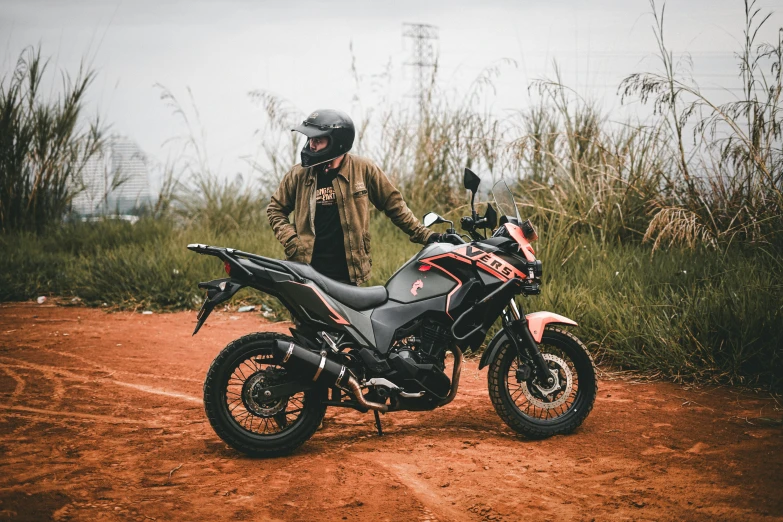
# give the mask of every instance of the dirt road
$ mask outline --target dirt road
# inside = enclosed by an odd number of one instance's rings
[[[497,417],[486,395],[486,371],[478,371],[476,361],[467,362],[458,398],[444,409],[428,413],[395,413],[384,416],[385,437],[376,436],[371,415],[334,409],[327,412],[324,428],[291,457],[268,460],[250,459],[231,450],[214,435],[202,410],[201,385],[210,361],[228,341],[254,330],[288,331],[286,324],[262,324],[254,314],[214,314],[200,334],[191,338],[195,313],[145,315],[30,304],[0,305],[0,519],[25,520],[562,520],[783,520],[783,433],[780,406],[770,397],[725,388],[694,390],[667,383],[643,383],[602,379],[594,411],[576,434],[535,442],[518,439]]]

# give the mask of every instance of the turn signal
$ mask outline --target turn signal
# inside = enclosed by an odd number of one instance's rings
[[[231,266],[228,262],[224,262],[224,267],[226,274],[230,276],[231,272]]]

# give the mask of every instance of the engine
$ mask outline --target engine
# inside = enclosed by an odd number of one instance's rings
[[[448,330],[433,321],[426,321],[422,327],[419,353],[419,357],[425,362],[436,364],[441,370],[445,370],[445,352],[451,340],[451,336]]]
[[[398,340],[394,345],[388,359],[388,363],[393,370],[391,380],[408,392],[414,392],[425,391],[437,398],[443,399],[448,395],[451,385],[449,378],[444,374],[445,364],[445,351],[451,341],[451,337],[448,331],[442,326],[432,320],[426,320],[415,328],[419,335],[409,335]]]

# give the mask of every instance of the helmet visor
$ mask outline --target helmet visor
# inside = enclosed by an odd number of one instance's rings
[[[318,125],[305,121],[293,128],[292,131],[300,132],[309,138],[328,136],[332,133],[333,127],[322,125]]]

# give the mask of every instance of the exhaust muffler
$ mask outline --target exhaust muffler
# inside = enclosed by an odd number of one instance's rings
[[[384,412],[388,411],[388,405],[368,401],[364,398],[357,380],[345,366],[328,358],[326,352],[317,353],[302,347],[292,342],[277,340],[274,347],[274,359],[286,369],[314,382],[330,387],[335,386],[349,392],[359,404],[365,408]]]

